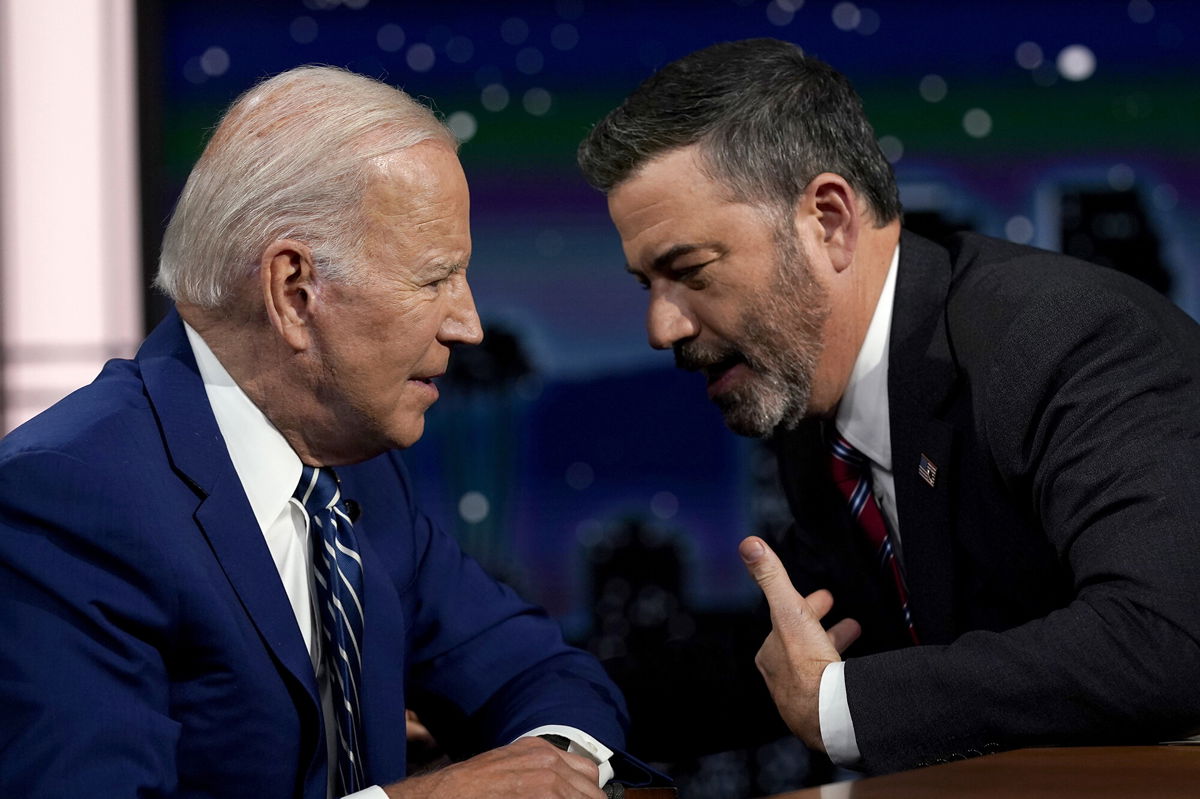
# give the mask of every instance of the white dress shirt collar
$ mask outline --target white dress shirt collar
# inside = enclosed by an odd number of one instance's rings
[[[862,345],[855,361],[848,384],[838,408],[835,424],[839,433],[853,446],[865,455],[876,465],[890,471],[892,463],[888,393],[888,355],[899,252],[898,243],[892,256],[886,279]]]
[[[301,461],[280,433],[234,381],[199,334],[185,323],[184,327],[198,366],[211,407],[233,463],[258,524],[265,533],[288,503],[300,479],[302,468]]]

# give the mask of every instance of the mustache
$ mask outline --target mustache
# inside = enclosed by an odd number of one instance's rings
[[[721,366],[723,370],[739,363],[751,363],[746,355],[735,347],[727,345],[722,346],[702,344],[696,341],[676,342],[673,351],[676,367],[682,370],[695,372],[707,370],[715,366]]]

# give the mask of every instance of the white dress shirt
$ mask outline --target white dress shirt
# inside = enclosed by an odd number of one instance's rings
[[[899,253],[898,244],[892,257],[885,282],[836,415],[835,425],[840,435],[869,459],[874,497],[889,526],[897,561],[903,563],[893,477],[887,388],[888,354]],[[819,693],[819,718],[822,740],[832,761],[840,766],[853,766],[861,759],[848,706],[844,675],[844,662],[830,663],[823,671]]]
[[[234,381],[199,334],[185,322],[185,329],[215,418],[250,505],[270,551],[316,671],[321,696],[329,760],[330,796],[336,767],[335,732],[329,678],[323,665],[313,603],[311,553],[306,518],[298,506],[290,501],[299,482],[303,464],[282,435]],[[586,733],[573,727],[550,726],[534,729],[520,737],[556,733],[571,740],[569,751],[589,758],[599,765],[601,788],[612,776],[611,751]],[[373,785],[344,799],[387,799],[381,787]]]

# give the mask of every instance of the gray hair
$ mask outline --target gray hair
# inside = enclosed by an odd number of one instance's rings
[[[379,157],[433,139],[456,150],[458,141],[432,111],[401,91],[375,80],[334,67],[304,66],[265,80],[240,96],[223,117],[186,182],[165,233],[155,284],[174,300],[210,309],[225,307],[236,298],[238,287],[258,269],[262,252],[273,241],[293,237],[312,248],[318,272],[328,280],[355,282],[355,262],[363,244],[367,221],[359,206],[371,175],[370,163]]]
[[[804,54],[794,45],[774,39],[752,39],[713,45],[671,63],[642,83],[623,103],[599,122],[578,148],[578,162],[588,182],[607,193],[655,157],[675,149],[697,144],[706,173],[729,189],[735,201],[756,203],[771,209],[792,208],[814,176],[827,171],[841,175],[867,202],[878,226],[899,218],[901,211],[895,179],[862,108],[862,101],[846,78],[828,65]]]

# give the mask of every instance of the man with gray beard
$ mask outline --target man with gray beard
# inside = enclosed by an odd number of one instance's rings
[[[754,661],[786,726],[813,750],[827,752],[835,763],[881,773],[1028,745],[1158,741],[1200,730],[1200,619],[1191,596],[1200,577],[1200,458],[1200,327],[1161,297],[1125,276],[1065,257],[969,233],[939,245],[903,230],[896,183],[855,92],[841,74],[786,42],[762,39],[714,45],[667,65],[600,122],[579,148],[579,162],[588,181],[606,193],[630,271],[647,291],[649,344],[674,349],[678,366],[704,373],[708,392],[735,433],[772,439],[795,523],[773,548],[757,537],[745,538],[738,551],[766,597],[772,627],[756,653],[727,647],[736,662],[715,686],[678,672],[655,686],[645,672],[624,679],[635,718],[654,718],[682,685],[714,717],[727,699],[746,700],[721,745],[744,745],[778,722],[770,709],[755,708],[745,672]],[[682,736],[698,717],[679,715]]]

